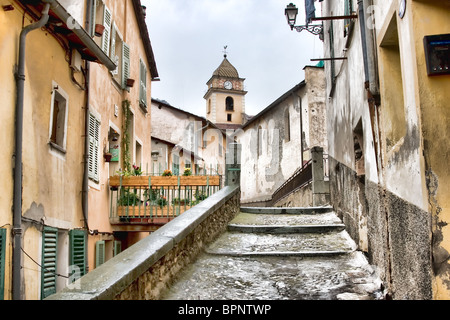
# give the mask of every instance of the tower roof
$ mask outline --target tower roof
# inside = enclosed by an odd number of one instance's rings
[[[232,78],[239,78],[239,75],[235,67],[230,63],[225,54],[224,59],[219,67],[214,71],[213,76],[227,77]]]

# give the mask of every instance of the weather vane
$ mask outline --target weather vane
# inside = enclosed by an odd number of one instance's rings
[[[226,50],[228,46],[226,44],[224,47],[224,51],[223,51],[225,59],[227,56],[227,50]]]

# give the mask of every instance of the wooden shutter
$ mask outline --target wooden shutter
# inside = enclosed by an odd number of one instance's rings
[[[95,245],[96,267],[97,267],[104,263],[105,261],[105,241],[101,240],[102,241],[97,241]]]
[[[88,172],[88,177],[97,181],[99,180],[98,156],[99,152],[99,139],[100,123],[94,115],[90,114],[89,117],[89,149]]]
[[[127,88],[127,84],[126,83],[130,75],[130,49],[129,45],[124,42],[123,41],[122,52],[122,87],[123,89]]]
[[[114,241],[114,250],[113,255],[115,256],[117,255],[122,251],[121,246],[121,241]]]
[[[70,279],[73,281],[77,280],[80,277],[86,274],[86,235],[85,231],[81,230],[71,230],[69,233],[70,241],[69,264],[71,266],[76,266],[80,273]],[[74,273],[76,269],[72,269]]]
[[[147,70],[145,64],[141,59],[140,62],[140,89],[139,94],[140,100],[140,104],[144,106],[147,106],[147,87],[146,83],[147,77]]]
[[[6,229],[2,228],[0,228],[0,300],[4,300],[4,292],[5,266],[5,261],[6,241]]]
[[[42,243],[41,284],[41,298],[43,299],[47,297],[52,294],[56,293],[56,283],[57,261],[57,252],[58,230],[54,228],[44,227],[42,238]]]
[[[104,30],[102,38],[102,49],[105,53],[105,54],[109,56],[110,44],[111,29],[112,19],[111,11],[107,8],[109,7],[104,6],[104,15],[103,20]]]

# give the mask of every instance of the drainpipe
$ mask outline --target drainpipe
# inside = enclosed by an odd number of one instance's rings
[[[43,27],[47,22],[49,18],[48,12],[50,8],[50,4],[46,3],[42,12],[42,16],[40,20],[24,28],[20,33],[18,66],[16,76],[17,95],[16,100],[16,114],[15,137],[15,156],[14,179],[13,221],[13,235],[14,239],[13,256],[13,300],[21,300],[21,258],[22,236],[22,226],[21,222],[22,216],[22,157],[23,135],[23,116],[24,94],[25,70],[25,51],[26,37],[29,32]]]

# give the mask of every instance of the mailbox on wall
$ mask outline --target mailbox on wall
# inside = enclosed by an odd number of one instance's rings
[[[441,35],[433,35],[424,37],[424,45],[426,61],[428,76],[443,75],[450,75],[450,34],[443,34]]]

